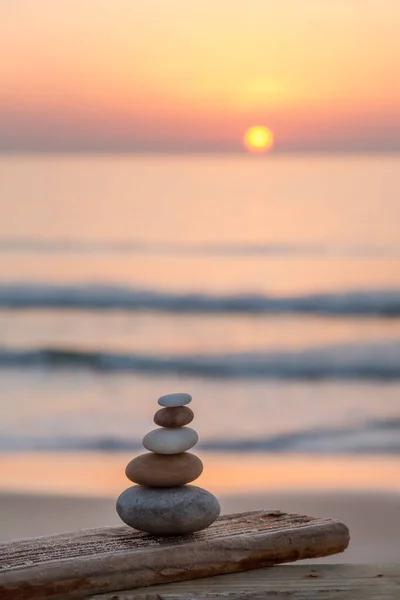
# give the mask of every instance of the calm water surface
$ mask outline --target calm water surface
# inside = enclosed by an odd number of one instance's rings
[[[1,157],[0,162],[0,434],[1,449],[120,449],[136,447],[151,424],[158,396],[169,391],[186,390],[193,394],[196,424],[204,448],[229,451],[352,452],[400,453],[400,159],[396,157],[272,158],[232,157]]]

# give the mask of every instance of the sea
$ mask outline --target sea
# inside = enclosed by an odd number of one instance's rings
[[[152,422],[159,395],[177,391],[190,392],[201,449],[227,453],[385,454],[400,455],[400,157],[396,155],[272,155],[261,157],[238,155],[1,156],[0,164],[0,451],[114,452],[140,448],[142,436],[156,425]]]

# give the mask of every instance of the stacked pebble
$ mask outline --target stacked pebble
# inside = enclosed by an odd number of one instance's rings
[[[199,487],[187,484],[198,478],[203,470],[203,464],[197,456],[188,452],[198,441],[198,433],[187,425],[194,419],[193,411],[187,406],[193,398],[184,392],[164,395],[157,401],[163,408],[157,411],[153,420],[160,427],[151,431],[145,435],[142,442],[144,447],[150,451],[135,458],[126,466],[126,474],[129,480],[137,484],[125,490],[119,497],[117,503],[117,511],[121,519],[128,525],[138,530],[157,535],[185,535],[204,529],[213,523],[220,513],[220,507],[217,499],[209,492]]]

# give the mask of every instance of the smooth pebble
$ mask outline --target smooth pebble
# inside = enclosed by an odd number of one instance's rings
[[[150,451],[159,454],[177,454],[185,452],[194,446],[198,440],[198,434],[194,429],[187,427],[181,428],[158,428],[151,431],[145,435],[142,441],[144,447]]]
[[[165,407],[176,407],[185,405],[190,403],[192,399],[191,395],[187,393],[171,393],[173,394],[168,394],[161,396],[158,400],[158,404]]]
[[[190,485],[160,489],[140,486],[129,487],[120,495],[117,501],[117,511],[121,519],[129,526],[141,531],[157,535],[185,535],[204,529],[213,523],[220,514],[220,506],[218,500],[209,492],[199,487]]]
[[[130,461],[126,468],[126,476],[133,482],[144,486],[155,487],[168,487],[181,486],[191,482],[198,478],[203,470],[203,465],[201,460],[193,454],[187,452],[179,454],[169,455],[157,454],[150,452],[139,456]]]
[[[182,427],[188,424],[192,421],[194,417],[194,413],[189,407],[185,406],[180,406],[178,407],[169,407],[163,408],[157,411],[154,416],[154,422],[158,425],[162,427],[171,428],[175,428]]]

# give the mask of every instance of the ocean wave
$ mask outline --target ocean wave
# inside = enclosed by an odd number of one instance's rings
[[[400,246],[382,246],[363,244],[331,245],[322,243],[306,244],[270,243],[251,244],[231,243],[196,243],[148,242],[129,240],[104,240],[65,239],[1,238],[0,243],[0,252],[7,253],[70,254],[118,254],[162,254],[172,256],[244,256],[280,256],[325,258],[330,257],[341,257],[361,259],[366,258],[387,258],[400,256]]]
[[[347,291],[333,293],[316,293],[304,295],[281,296],[241,293],[226,295],[218,295],[195,293],[172,293],[150,290],[143,290],[120,286],[94,285],[71,285],[67,286],[30,284],[1,284],[0,289],[0,309],[48,309],[136,311],[145,310],[180,313],[236,313],[259,314],[310,314],[331,316],[400,317],[400,290],[381,290]]]
[[[400,417],[391,419],[371,421],[352,426],[344,426],[332,428],[322,427],[305,430],[282,433],[257,438],[245,439],[221,439],[217,441],[211,439],[200,442],[197,447],[203,451],[233,453],[237,452],[244,453],[268,452],[275,453],[339,454],[400,454]],[[87,438],[69,437],[59,437],[38,439],[26,437],[22,438],[2,436],[0,444],[0,450],[76,451],[97,451],[108,452],[129,451],[133,450],[140,451],[142,447],[140,440],[125,439],[114,437],[100,436]]]
[[[285,352],[255,352],[223,354],[207,354],[161,355],[91,351],[64,348],[0,349],[0,368],[13,368],[87,370],[105,373],[125,372],[140,373],[151,373],[156,375],[169,374],[207,378],[239,378],[301,380],[371,380],[400,381],[400,342],[392,342],[356,345],[340,345]]]

